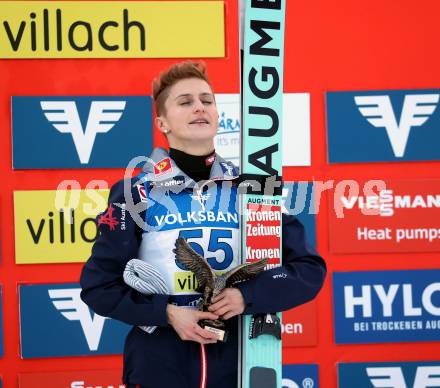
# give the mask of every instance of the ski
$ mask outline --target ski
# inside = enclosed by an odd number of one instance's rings
[[[281,265],[281,191],[282,159],[281,155],[284,40],[285,0],[243,0],[240,4],[241,76],[241,150],[240,161],[241,171],[247,181],[256,182],[249,186],[247,193],[240,195],[241,217],[241,262],[252,262],[270,254],[266,270]],[[264,315],[244,316],[241,320],[239,362],[239,377],[238,388],[281,388],[282,374],[281,313],[273,313]]]

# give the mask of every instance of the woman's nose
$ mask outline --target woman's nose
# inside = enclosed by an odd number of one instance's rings
[[[194,111],[198,112],[201,111],[203,112],[205,109],[205,107],[202,101],[198,100],[196,100],[194,104]]]

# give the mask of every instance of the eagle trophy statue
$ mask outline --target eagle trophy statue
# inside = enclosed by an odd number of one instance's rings
[[[233,285],[238,282],[251,279],[264,270],[264,268],[268,260],[267,258],[251,263],[244,263],[220,275],[216,274],[208,263],[203,257],[193,250],[187,241],[184,238],[180,237],[176,240],[174,252],[177,261],[184,265],[186,269],[194,273],[198,283],[197,291],[202,293],[202,300],[198,305],[199,310],[204,311],[208,311],[208,307],[212,304],[212,298],[220,294],[222,290]],[[200,320],[200,326],[218,335],[220,341],[226,342],[227,334],[224,321],[218,320]]]

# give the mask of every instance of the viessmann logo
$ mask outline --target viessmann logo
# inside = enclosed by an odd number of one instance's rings
[[[339,197],[344,208],[349,209],[358,208],[358,209],[367,211],[376,210],[380,216],[393,216],[397,209],[440,208],[440,194],[408,195],[394,194],[394,190],[380,190],[378,195],[357,196],[348,197],[344,196]]]
[[[440,138],[437,130],[440,119],[438,108],[440,94],[438,90],[403,90],[399,91],[340,92],[327,93],[327,119],[329,155],[329,161],[334,163],[343,162],[399,161],[414,160],[440,160],[440,152],[431,143],[437,143]]]
[[[44,284],[42,285],[23,285],[19,286],[20,300],[20,321],[22,354],[24,358],[64,356],[73,355],[113,354],[122,354],[123,342],[129,327],[119,322],[101,316],[93,312],[80,298],[81,289],[78,284]]]
[[[342,363],[338,364],[338,388],[351,388],[355,386],[359,388],[385,387],[392,388],[421,388],[436,387],[440,386],[440,362],[399,362],[363,363]]]
[[[14,168],[52,168],[125,167],[132,158],[149,152],[152,146],[151,135],[151,122],[145,118],[151,117],[151,98],[138,96],[104,97],[100,96],[82,97],[53,96],[31,97],[12,97],[13,157]],[[130,143],[130,147],[121,147],[126,144],[128,138]]]
[[[222,3],[213,4],[208,1],[194,3],[189,1],[175,2],[117,2],[105,1],[99,2],[83,1],[80,8],[75,4],[68,1],[46,2],[20,1],[3,1],[0,19],[0,58],[129,58],[150,57],[154,58],[181,57],[224,57],[224,15]],[[197,34],[202,27],[204,34]]]

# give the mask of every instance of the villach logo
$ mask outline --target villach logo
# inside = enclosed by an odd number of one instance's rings
[[[391,388],[417,388],[440,387],[440,362],[405,362],[393,363],[390,362],[386,363],[342,363],[338,364],[338,388],[351,388],[354,386],[358,388],[386,387]]]
[[[19,287],[20,299],[20,309],[21,349],[23,358],[46,357],[105,354],[122,354],[124,339],[130,327],[115,320],[105,318],[91,311],[80,298],[80,289],[78,284],[45,284],[43,285],[23,285]]]
[[[152,147],[151,101],[151,97],[12,97],[13,154],[13,168],[21,169],[42,168],[125,167],[133,157],[148,154]]]
[[[330,163],[351,162],[395,161],[428,160],[440,160],[440,151],[436,145],[440,140],[440,135],[437,129],[440,122],[440,114],[437,108],[440,95],[438,90],[404,90],[400,91],[344,92],[335,92],[327,93],[327,111],[328,153]]]
[[[0,58],[133,58],[224,57],[224,15],[223,2],[197,1],[124,2],[104,1],[83,1],[80,7],[70,1],[42,2],[16,1],[2,1],[2,11],[0,17]],[[163,44],[163,42],[172,42],[175,44]],[[199,33],[201,25],[204,33]]]

